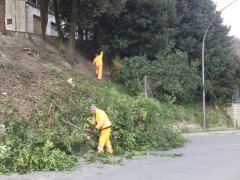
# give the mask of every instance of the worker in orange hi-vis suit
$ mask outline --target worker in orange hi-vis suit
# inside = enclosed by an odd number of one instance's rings
[[[111,130],[112,126],[110,121],[107,116],[107,115],[104,111],[97,108],[93,105],[91,105],[90,110],[91,112],[94,116],[93,122],[90,124],[95,125],[96,125],[96,128],[101,130],[101,134],[99,140],[98,149],[98,153],[104,153],[104,145],[106,148],[108,153],[112,154],[113,152],[113,150],[110,142],[110,138]]]
[[[98,78],[96,79],[101,80],[102,78],[102,74],[103,62],[102,58],[103,60],[103,51],[101,51],[100,55],[96,54],[95,57],[94,62],[93,60],[93,64],[97,65],[96,66],[96,73],[98,76]]]
[[[117,61],[116,60],[113,64],[113,65],[112,71],[116,73],[117,73],[117,69],[120,65],[121,64]]]

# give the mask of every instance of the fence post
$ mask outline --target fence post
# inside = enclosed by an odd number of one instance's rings
[[[147,76],[145,74],[144,78],[145,84],[145,97],[147,100]]]

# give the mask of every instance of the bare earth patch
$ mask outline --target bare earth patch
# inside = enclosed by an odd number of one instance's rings
[[[66,45],[60,42],[54,37],[49,38],[45,41],[43,41],[40,35],[8,31],[8,35],[4,36],[0,34],[0,122],[4,120],[3,116],[6,109],[9,107],[18,109],[20,116],[27,118],[34,109],[39,105],[43,103],[43,92],[46,93],[57,92],[59,88],[68,85],[66,80],[72,76],[74,71],[90,76],[95,77],[95,69],[91,62],[86,59],[78,52],[75,53],[75,60],[76,64],[72,66],[67,63],[65,59]],[[63,78],[57,78],[57,76],[61,76]]]

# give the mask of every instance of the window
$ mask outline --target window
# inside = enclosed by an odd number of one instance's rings
[[[12,24],[12,19],[7,19],[7,25]]]
[[[57,28],[55,23],[51,22],[51,35],[54,36],[58,36]]]
[[[28,2],[35,3],[33,4],[39,5],[39,4],[38,0],[28,0]]]

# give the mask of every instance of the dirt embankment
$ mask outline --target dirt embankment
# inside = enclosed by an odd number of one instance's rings
[[[3,115],[7,107],[18,109],[19,113],[22,117],[26,117],[39,105],[43,103],[43,92],[48,93],[56,91],[63,86],[67,85],[67,78],[73,77],[73,73],[76,72],[88,75],[94,77],[95,69],[91,62],[86,59],[78,52],[75,53],[75,60],[76,64],[72,66],[67,63],[65,59],[66,50],[66,46],[55,38],[51,37],[51,38],[48,37],[46,41],[43,41],[40,35],[26,33],[14,32],[9,31],[7,36],[0,35],[0,122],[5,120]],[[61,76],[63,78],[57,78],[57,76]]]

